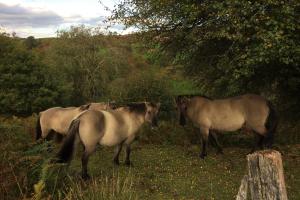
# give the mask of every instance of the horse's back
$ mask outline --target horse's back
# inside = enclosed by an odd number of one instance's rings
[[[77,109],[76,107],[63,108],[61,107],[55,107],[46,110],[40,113],[41,119],[41,124],[42,128],[55,131],[62,134],[66,134],[69,126],[72,120],[80,113]]]
[[[105,110],[109,107],[108,106],[106,103],[91,103],[89,107],[89,110],[99,110],[97,111]]]

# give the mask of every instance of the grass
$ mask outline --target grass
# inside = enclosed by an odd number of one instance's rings
[[[54,199],[173,199],[234,199],[239,187],[241,179],[246,172],[246,155],[249,150],[249,144],[235,141],[239,144],[229,143],[223,137],[224,155],[216,155],[214,148],[210,147],[208,157],[202,161],[198,156],[200,149],[199,145],[194,145],[184,142],[180,145],[174,145],[167,143],[159,145],[142,143],[143,138],[133,144],[131,159],[134,166],[130,167],[124,166],[122,153],[120,166],[113,165],[112,160],[114,149],[99,146],[97,150],[91,157],[88,167],[92,179],[87,182],[82,181],[80,177],[81,166],[80,159],[82,149],[79,145],[74,158],[69,167],[50,164],[46,160],[56,152],[49,153],[46,149],[47,144],[37,144],[33,143],[32,127],[34,120],[30,118],[24,121],[17,119],[0,124],[0,156],[5,159],[0,160],[0,199],[26,199],[30,198],[37,199],[43,198]],[[282,153],[286,184],[289,199],[300,199],[300,167],[300,144],[282,145],[278,147]],[[161,134],[169,134],[170,130],[162,127]],[[172,134],[180,135],[174,126]],[[166,137],[155,135],[162,140]],[[56,145],[54,150],[58,151],[59,145]],[[233,135],[229,137],[238,138]],[[156,132],[152,134],[160,134]]]
[[[128,167],[122,164],[119,166],[114,166],[112,162],[113,149],[100,147],[97,151],[91,158],[89,165],[89,172],[95,181],[100,177],[112,177],[117,176],[122,179],[126,179],[129,173],[133,180],[133,190],[140,199],[234,199],[239,187],[242,178],[246,171],[246,162],[245,157],[249,149],[247,148],[225,148],[225,155],[216,155],[214,149],[210,150],[208,158],[204,160],[198,159],[198,146],[192,146],[185,148],[180,146],[166,145],[149,145],[135,144],[133,150],[132,157],[133,167]],[[300,145],[294,145],[292,146],[286,146],[282,148],[285,173],[288,195],[290,199],[296,199],[300,197],[300,192],[298,189],[300,186],[300,182],[299,178],[300,172],[299,166],[300,162]],[[70,168],[75,174],[80,172],[81,167],[78,155],[73,161]]]

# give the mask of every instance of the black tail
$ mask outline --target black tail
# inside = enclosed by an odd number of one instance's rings
[[[71,159],[73,154],[76,135],[78,134],[79,128],[80,120],[76,119],[75,121],[74,119],[70,125],[67,135],[67,136],[60,150],[57,155],[58,161],[60,163],[69,162]]]
[[[40,120],[40,116],[39,114],[36,124],[36,140],[40,139],[41,137],[42,132],[41,127]]]
[[[265,126],[267,130],[267,132],[265,140],[265,145],[270,148],[271,148],[274,140],[274,135],[276,131],[278,123],[278,117],[273,105],[268,100],[267,104],[269,108],[269,114],[265,124]]]

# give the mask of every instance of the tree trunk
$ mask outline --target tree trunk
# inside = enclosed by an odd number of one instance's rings
[[[247,194],[249,194],[249,199],[256,200],[287,200],[287,195],[285,185],[283,170],[281,155],[278,151],[270,150],[263,151],[258,151],[254,153],[247,156],[248,168],[248,174],[243,178],[236,200],[247,200]],[[249,187],[249,192],[247,191]]]

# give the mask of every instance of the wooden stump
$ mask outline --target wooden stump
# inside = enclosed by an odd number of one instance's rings
[[[247,174],[242,180],[240,188],[238,194],[236,198],[238,200],[246,200],[249,193],[249,199],[256,200],[287,200],[287,195],[285,185],[283,170],[281,155],[278,151],[270,150],[266,150],[264,151],[258,151],[254,153],[247,156],[248,167]]]

